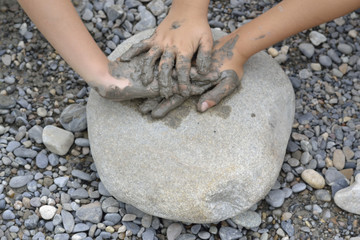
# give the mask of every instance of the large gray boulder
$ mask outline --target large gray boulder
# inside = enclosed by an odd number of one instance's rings
[[[118,199],[132,205],[149,214],[165,218],[187,222],[208,223],[227,219],[245,211],[266,196],[275,182],[281,168],[294,117],[294,95],[291,83],[280,67],[271,57],[262,52],[251,57],[245,66],[241,89],[215,107],[202,114],[197,112],[195,107],[196,99],[190,99],[163,119],[155,120],[140,114],[137,109],[137,102],[113,102],[99,96],[95,91],[91,91],[87,107],[88,129],[92,153],[100,178],[109,192]],[[109,57],[110,61],[116,59],[131,45],[151,35],[152,31],[145,31],[125,41]],[[214,31],[214,39],[221,37],[225,33]]]

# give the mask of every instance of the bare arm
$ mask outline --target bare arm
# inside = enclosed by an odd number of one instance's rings
[[[20,4],[25,11],[38,28],[51,44],[74,70],[89,84],[93,86],[107,86],[115,82],[118,87],[122,88],[127,86],[128,82],[116,80],[109,74],[108,65],[109,61],[93,39],[78,15],[70,0],[55,0],[50,2],[46,0],[18,0]]]
[[[238,52],[245,57],[248,58],[257,52],[301,31],[318,25],[344,15],[360,7],[360,0],[304,0],[285,0],[280,3],[265,13],[237,30],[233,34],[239,34],[239,40],[235,47]]]
[[[227,70],[233,70],[240,80],[243,74],[243,66],[249,57],[263,49],[267,48],[280,41],[303,30],[307,29],[346,14],[360,7],[360,0],[284,0],[262,15],[241,27],[232,33],[222,38],[214,47],[213,51],[215,54],[212,69],[214,71],[221,72]],[[223,83],[205,94],[200,99],[198,105],[198,110],[202,112],[215,105],[224,97],[230,94],[234,89],[232,85]],[[235,82],[229,80],[229,83]],[[220,51],[223,49],[227,51]]]

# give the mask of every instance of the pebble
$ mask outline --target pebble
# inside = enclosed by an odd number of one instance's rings
[[[16,102],[13,98],[9,96],[5,96],[0,94],[0,109],[10,109],[14,107],[15,107],[16,103]]]
[[[53,218],[57,210],[54,206],[46,205],[42,206],[39,209],[40,216],[45,220],[49,220]]]
[[[225,240],[233,240],[241,238],[243,236],[241,232],[237,229],[236,229],[229,227],[221,227],[219,231],[220,238]]]
[[[143,6],[139,6],[139,11],[141,19],[134,27],[134,30],[137,31],[143,31],[147,29],[154,28],[156,25],[156,20],[154,16],[152,15],[150,11],[146,10],[147,9]]]
[[[11,61],[11,56],[7,54],[6,54],[2,56],[2,61],[5,66],[10,66],[12,59]]]
[[[302,53],[303,54],[308,58],[312,58],[313,54],[314,56],[315,50],[315,49],[313,45],[309,43],[302,43],[299,45],[299,49]]]
[[[102,211],[100,202],[96,202],[84,205],[83,205],[78,209],[76,211],[76,216],[80,219],[84,221],[88,221],[94,223],[98,223],[101,221],[103,213]]]
[[[277,57],[279,55],[279,51],[276,49],[272,47],[269,47],[271,48],[267,48],[269,49],[267,50],[269,54],[273,57]]]
[[[61,188],[66,186],[67,182],[68,182],[69,178],[68,176],[64,176],[62,177],[58,177],[54,179],[54,183],[59,187]]]
[[[351,54],[353,50],[351,46],[347,44],[343,43],[340,43],[337,47],[338,50],[344,54],[348,54],[347,55]]]
[[[92,20],[93,16],[94,16],[92,11],[90,9],[86,8],[83,13],[82,15],[82,19],[86,21],[88,21]]]
[[[338,149],[336,149],[333,153],[333,160],[334,168],[335,166],[338,170],[342,170],[344,168],[345,164],[345,156],[342,150]]]
[[[295,232],[295,230],[291,222],[291,220],[286,220],[288,221],[282,221],[281,224],[281,228],[286,232],[289,237],[290,237],[294,236]]]
[[[146,214],[142,217],[141,222],[142,226],[146,228],[149,228],[151,226],[152,220],[152,216],[147,214]]]
[[[72,233],[75,226],[75,223],[73,215],[69,212],[65,210],[63,210],[61,211],[62,221],[63,225],[66,232],[68,233]]]
[[[73,169],[71,173],[73,177],[75,177],[85,181],[91,181],[92,179],[90,175],[80,170],[76,169]]]
[[[191,234],[182,234],[176,239],[179,240],[195,240],[196,238],[196,236]]]
[[[323,176],[319,173],[312,169],[305,169],[301,174],[301,178],[308,184],[312,187],[316,189],[321,189],[325,187],[325,180]]]
[[[313,45],[318,46],[322,43],[327,41],[327,40],[326,36],[316,31],[312,31],[312,33],[311,31],[309,35],[310,41],[311,41]]]
[[[2,219],[5,220],[11,220],[15,219],[15,214],[10,210],[5,210],[2,214]]]
[[[175,240],[181,233],[183,229],[183,226],[179,223],[173,223],[167,228],[166,235],[168,240]]]
[[[257,213],[253,211],[247,211],[245,212],[240,214],[230,219],[238,225],[242,226],[248,229],[254,228],[260,226],[261,222],[261,216]]]
[[[147,7],[151,12],[154,16],[158,16],[162,14],[166,9],[166,7],[163,0],[152,0],[147,6]]]
[[[285,194],[282,190],[278,189],[276,190],[271,190],[267,196],[266,197],[266,202],[272,206],[273,207],[277,208],[281,206],[284,202],[285,198]]]
[[[18,188],[22,187],[26,185],[33,179],[33,175],[25,175],[23,176],[16,176],[11,178],[9,184],[10,187],[14,188]]]
[[[327,67],[331,67],[332,65],[332,61],[330,57],[325,55],[321,55],[319,58],[319,61],[322,66]]]
[[[46,146],[49,151],[58,155],[65,155],[69,150],[74,141],[74,135],[70,132],[51,125],[49,125],[44,128],[42,137],[44,145]]]
[[[47,167],[48,165],[48,159],[47,155],[41,152],[36,156],[36,165],[38,168],[43,169]]]
[[[125,214],[122,219],[122,221],[134,221],[136,219],[136,215],[132,214]]]
[[[298,183],[293,186],[292,187],[292,191],[295,193],[301,192],[305,190],[306,188],[306,184],[304,183]]]
[[[61,124],[64,128],[65,129],[71,132],[79,132],[83,131],[87,128],[86,111],[86,107],[82,105],[78,104],[71,104],[65,108],[61,114],[59,119]]]
[[[33,140],[37,143],[39,144],[43,143],[42,135],[43,133],[43,128],[41,126],[37,125],[33,126],[30,130],[29,128],[28,135],[29,133],[29,138]]]
[[[313,71],[321,71],[322,69],[321,64],[317,63],[311,63],[310,66]]]

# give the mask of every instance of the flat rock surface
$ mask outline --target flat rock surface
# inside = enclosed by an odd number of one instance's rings
[[[113,102],[100,97],[95,91],[91,92],[87,107],[88,129],[92,153],[99,175],[107,190],[118,199],[130,204],[151,215],[188,222],[214,222],[234,216],[246,210],[263,198],[271,189],[280,171],[289,137],[294,115],[294,93],[290,82],[277,63],[263,52],[253,55],[245,65],[241,89],[212,109],[202,114],[198,113],[195,108],[196,99],[191,99],[161,120],[153,120],[148,116],[141,115],[137,109],[137,102]],[[149,36],[152,31],[145,31],[126,41],[117,48],[109,58],[113,61],[132,44]],[[224,33],[215,31],[215,39]]]

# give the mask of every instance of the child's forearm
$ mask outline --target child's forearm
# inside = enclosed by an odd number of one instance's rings
[[[236,45],[236,49],[240,54],[246,58],[248,58],[257,52],[301,31],[331,20],[346,14],[360,7],[360,0],[284,0],[262,15],[236,30],[233,34],[238,34],[239,38]]]
[[[109,75],[108,68],[108,61],[105,55],[97,45],[90,34],[87,30],[77,13],[70,0],[55,0],[50,2],[46,0],[20,0],[18,1],[28,15],[38,28],[51,44],[70,66],[89,83],[99,82],[102,77]]]

